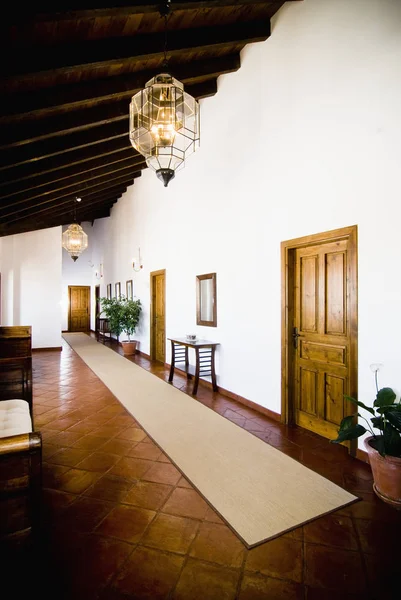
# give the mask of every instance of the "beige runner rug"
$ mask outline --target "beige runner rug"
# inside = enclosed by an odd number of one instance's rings
[[[62,334],[68,343],[140,424],[147,433],[237,534],[249,548],[357,500],[354,496],[210,409],[203,404],[84,334]]]

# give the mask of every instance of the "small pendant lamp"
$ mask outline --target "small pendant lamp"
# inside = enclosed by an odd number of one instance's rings
[[[62,246],[70,255],[73,261],[75,262],[83,251],[88,248],[88,237],[81,227],[76,221],[76,204],[81,201],[81,198],[75,198],[74,203],[74,221],[62,235]]]

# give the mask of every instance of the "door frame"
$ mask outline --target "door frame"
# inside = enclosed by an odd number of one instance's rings
[[[157,275],[163,275],[163,291],[164,313],[164,330],[166,326],[166,300],[165,296],[166,286],[166,272],[165,268],[160,270],[150,272],[150,359],[155,361],[156,349],[155,350],[156,342],[156,337],[155,332],[156,330],[154,322],[155,318],[154,293],[154,288]],[[166,357],[166,338],[164,352]]]
[[[75,288],[86,288],[88,291],[88,330],[86,331],[90,332],[91,316],[91,286],[80,285],[70,286],[69,284],[68,289],[68,331],[72,330],[71,329],[71,290]]]
[[[357,253],[357,225],[346,227],[281,242],[281,378],[282,382],[281,389],[281,422],[288,425],[294,425],[294,406],[295,402],[293,386],[294,374],[294,351],[292,343],[292,330],[294,319],[295,253],[296,249],[314,244],[323,244],[327,242],[348,239],[348,284],[347,288],[350,319],[349,327],[350,335],[350,352],[349,361],[350,395],[357,399],[358,381],[358,307],[357,296],[358,292],[357,265],[358,258]],[[351,446],[351,454],[357,449]]]

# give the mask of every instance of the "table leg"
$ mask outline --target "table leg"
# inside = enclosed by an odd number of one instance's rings
[[[199,348],[197,347],[195,348],[196,362],[195,375],[194,384],[193,388],[192,395],[196,395],[198,387],[199,381],[200,364],[199,363]]]
[[[192,378],[192,376],[190,372],[189,371],[189,350],[187,346],[185,348],[185,368],[187,375],[187,380],[191,380]]]
[[[171,363],[169,376],[168,381],[171,382],[173,381],[174,372],[175,360],[175,346],[173,340],[171,343],[172,356],[171,354]]]
[[[212,383],[213,391],[218,391],[216,379],[215,368],[215,347],[212,347],[211,358],[211,371]]]

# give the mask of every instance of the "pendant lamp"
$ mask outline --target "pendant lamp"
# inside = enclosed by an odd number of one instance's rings
[[[167,20],[170,8],[169,0],[160,7],[160,14],[165,20],[165,26],[164,71],[154,77],[147,82],[144,89],[140,91],[132,97],[130,105],[129,136],[132,146],[145,157],[147,166],[153,169],[166,188],[171,179],[175,177],[175,172],[184,167],[186,158],[200,145],[200,117],[199,104],[192,96],[185,92],[183,84],[171,75],[168,68],[167,55]]]
[[[62,246],[70,255],[73,261],[75,262],[83,251],[88,248],[88,237],[81,227],[76,221],[76,204],[81,201],[81,198],[76,197],[74,201],[74,221],[62,235]]]

